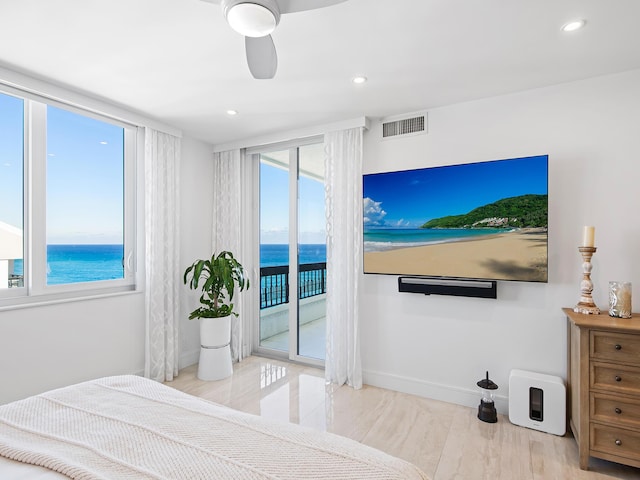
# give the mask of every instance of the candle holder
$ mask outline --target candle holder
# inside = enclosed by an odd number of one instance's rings
[[[591,259],[593,255],[596,251],[596,247],[577,247],[583,258],[583,277],[580,285],[581,291],[580,301],[574,308],[574,312],[585,314],[599,314],[600,310],[594,303],[592,298],[593,284],[591,280],[591,272],[592,268]]]

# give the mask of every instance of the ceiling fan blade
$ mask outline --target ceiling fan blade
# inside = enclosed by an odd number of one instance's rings
[[[298,12],[326,7],[343,2],[347,0],[277,0],[277,1],[281,14]]]
[[[250,71],[254,78],[259,79],[270,79],[274,77],[277,69],[277,56],[274,43],[271,34],[263,37],[245,37],[245,44],[247,61]]]

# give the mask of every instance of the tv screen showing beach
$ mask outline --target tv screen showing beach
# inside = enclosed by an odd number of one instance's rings
[[[547,282],[548,274],[548,155],[363,175],[364,216],[364,273],[431,276],[442,277]]]

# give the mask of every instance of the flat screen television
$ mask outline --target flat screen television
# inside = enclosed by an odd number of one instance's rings
[[[364,273],[475,279],[547,282],[548,276],[548,155],[536,156],[363,175],[364,216]]]

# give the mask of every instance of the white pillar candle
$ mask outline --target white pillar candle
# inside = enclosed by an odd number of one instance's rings
[[[587,247],[594,247],[595,245],[595,227],[591,226],[584,226],[583,231],[583,239],[582,246]]]

